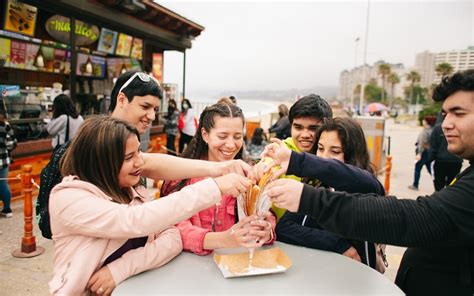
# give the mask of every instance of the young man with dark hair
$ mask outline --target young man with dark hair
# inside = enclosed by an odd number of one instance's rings
[[[407,295],[474,295],[474,172],[473,168],[474,152],[474,70],[466,70],[445,78],[434,90],[433,99],[443,103],[442,110],[445,117],[442,128],[448,144],[448,151],[462,158],[470,161],[470,166],[458,175],[451,185],[429,196],[420,196],[416,200],[400,199],[393,197],[380,198],[373,194],[350,194],[343,192],[333,192],[323,189],[318,189],[287,179],[279,179],[269,185],[268,194],[276,205],[291,211],[310,215],[326,228],[343,236],[408,247],[403,257],[395,282]],[[298,170],[291,158],[279,164],[290,173]],[[274,154],[279,148],[273,147],[269,154]]]

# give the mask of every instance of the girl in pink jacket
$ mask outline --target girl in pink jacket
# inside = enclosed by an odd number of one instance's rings
[[[196,214],[189,219],[176,224],[180,231],[184,250],[201,255],[206,255],[219,248],[252,247],[258,247],[264,244],[273,243],[274,237],[275,218],[270,212],[266,213],[263,222],[255,216],[243,218],[238,222],[237,214],[236,199],[224,194],[219,203]],[[198,131],[182,155],[184,158],[201,159],[211,161],[224,161],[242,158],[244,117],[240,108],[233,104],[218,103],[205,108],[200,117]],[[202,179],[195,178],[186,180],[166,182],[162,188],[162,197],[189,185],[194,184]]]
[[[218,202],[222,194],[235,194],[236,187],[249,186],[249,180],[236,174],[230,174],[213,179],[207,179],[186,188],[165,199],[148,201],[140,176],[143,159],[141,158],[139,136],[137,130],[126,122],[117,119],[102,117],[85,120],[61,162],[61,173],[66,178],[52,190],[49,207],[54,246],[54,275],[49,284],[51,293],[55,295],[82,295],[89,291],[101,295],[110,295],[116,285],[132,275],[163,265],[172,259],[181,251],[182,247],[179,231],[171,225],[188,218],[193,214]]]

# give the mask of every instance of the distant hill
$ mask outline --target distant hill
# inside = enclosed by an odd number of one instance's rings
[[[287,101],[292,101],[299,97],[311,94],[317,94],[329,101],[332,101],[336,99],[337,87],[323,86],[325,87],[316,87],[304,89],[273,90],[254,90],[246,91],[224,90],[220,91],[204,90],[188,90],[185,96],[192,100],[195,99],[217,99],[221,97],[227,97],[233,95],[238,99],[255,100]]]

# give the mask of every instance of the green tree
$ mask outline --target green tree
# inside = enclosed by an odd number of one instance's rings
[[[400,81],[400,79],[397,73],[390,73],[387,79],[390,85],[391,91],[389,102],[389,107],[393,107],[392,106],[394,99],[394,93],[395,85],[399,83]]]
[[[415,85],[420,82],[421,78],[420,74],[418,72],[411,70],[407,75],[407,80],[411,81],[410,82],[410,102],[413,103],[414,99],[413,101],[414,95]]]
[[[379,87],[374,79],[371,79],[367,85],[365,87],[365,93],[364,98],[367,103],[376,102],[381,102],[383,92],[385,91],[380,87]]]
[[[378,66],[378,75],[380,75],[382,80],[382,89],[383,89],[381,101],[384,103],[385,103],[385,87],[387,76],[391,73],[391,69],[390,65],[386,63],[383,63]]]
[[[454,70],[454,68],[448,63],[444,62],[439,64],[438,64],[435,69],[436,73],[442,78],[444,78],[444,77],[452,74]]]

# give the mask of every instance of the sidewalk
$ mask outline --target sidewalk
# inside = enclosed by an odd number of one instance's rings
[[[15,258],[10,255],[12,251],[20,247],[23,230],[23,211],[22,204],[18,202],[13,204],[14,218],[0,218],[0,289],[2,295],[49,295],[47,283],[51,279],[53,263],[52,242],[43,238],[40,233],[35,221],[34,231],[37,245],[45,248],[45,253],[37,257],[26,259]],[[386,128],[386,136],[391,136],[393,163],[390,194],[402,198],[414,199],[418,196],[433,193],[433,186],[431,180],[426,171],[422,172],[419,191],[413,191],[406,188],[413,181],[414,161],[414,144],[421,128],[415,126],[395,124],[388,120]],[[388,246],[387,251],[389,266],[385,274],[393,282],[405,248]],[[380,180],[383,184],[384,176],[380,176]]]

